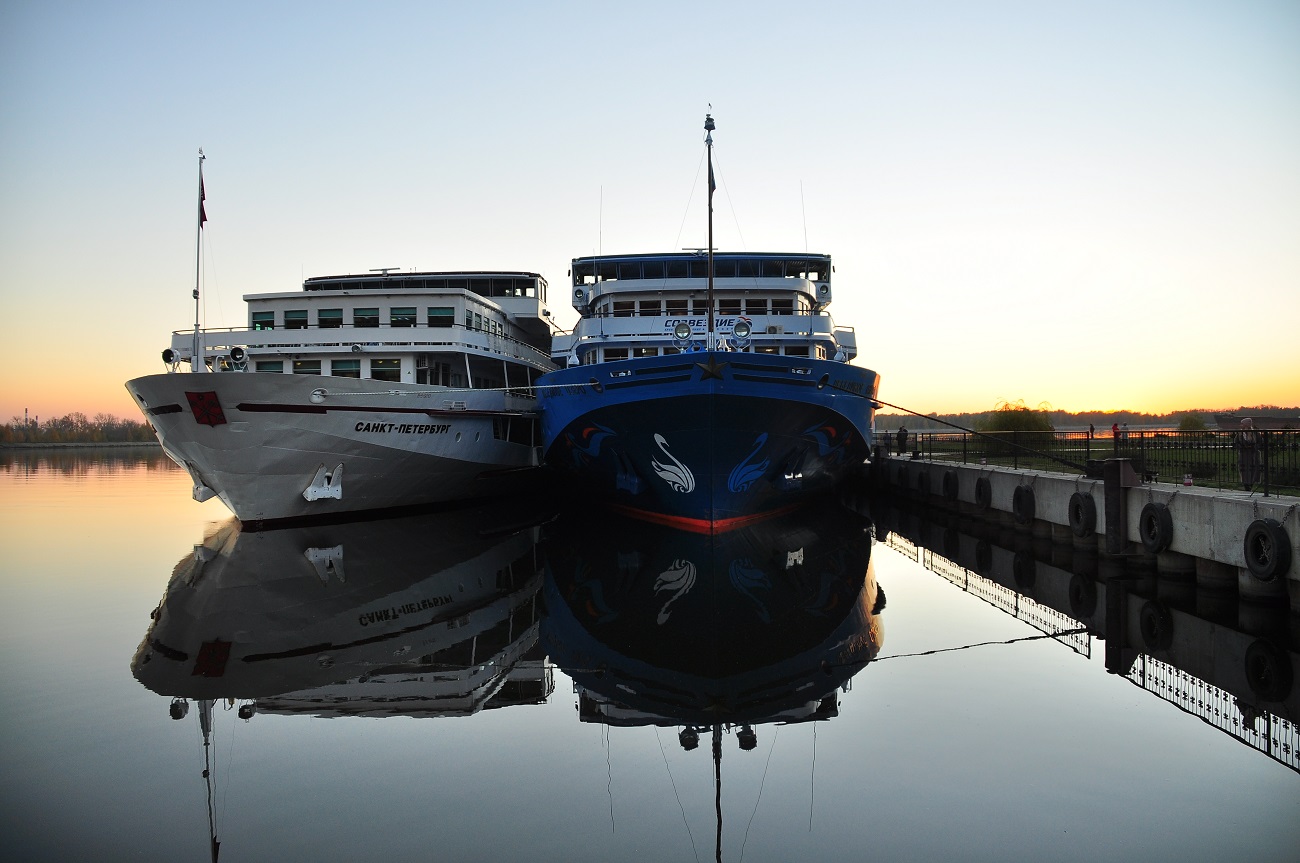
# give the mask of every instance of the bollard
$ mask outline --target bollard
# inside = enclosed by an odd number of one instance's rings
[[[1106,537],[1105,538],[1105,551],[1110,554],[1122,554],[1126,551],[1128,543],[1127,530],[1127,489],[1138,486],[1138,479],[1128,459],[1114,458],[1106,460],[1103,469]]]

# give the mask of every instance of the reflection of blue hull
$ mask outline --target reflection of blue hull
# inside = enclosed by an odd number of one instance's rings
[[[559,472],[569,474],[598,499],[626,507],[642,515],[688,529],[716,530],[782,509],[832,487],[868,457],[877,375],[868,370],[838,362],[760,354],[702,352],[574,367],[547,374],[538,382],[546,460]]]
[[[547,577],[541,639],[548,655],[584,691],[583,704],[607,700],[628,723],[702,724],[773,721],[812,713],[827,718],[816,706],[878,654],[883,640],[883,598],[870,567],[871,537],[868,519],[833,504],[816,504],[720,535],[706,536],[606,515],[563,516],[545,529]]]

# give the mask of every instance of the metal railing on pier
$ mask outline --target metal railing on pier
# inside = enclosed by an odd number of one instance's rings
[[[879,432],[876,439],[887,454],[911,455],[932,460],[1007,466],[1017,469],[1062,470],[1062,463],[1085,465],[1088,461],[1117,457],[1130,459],[1135,470],[1149,480],[1231,489],[1247,489],[1262,493],[1300,496],[1300,430],[1257,430],[1255,446],[1245,446],[1238,431],[1167,431],[1122,432],[1117,437],[1093,435],[1086,431],[1031,431],[976,433],[954,432],[909,432],[904,442],[896,432]]]

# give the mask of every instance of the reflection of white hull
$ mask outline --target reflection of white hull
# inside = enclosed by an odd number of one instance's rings
[[[392,519],[243,533],[231,519],[178,563],[131,668],[143,685],[161,694],[195,699],[262,698],[369,677],[391,680],[429,672],[420,665],[445,662],[440,652],[468,643],[489,654],[532,631],[535,598],[542,580],[533,556],[538,530],[532,527],[506,536],[484,536],[478,531],[502,513],[492,506]],[[489,649],[483,635],[498,628],[510,630]],[[472,662],[487,661],[469,649]]]
[[[129,381],[126,386],[154,427],[167,454],[191,474],[199,501],[215,495],[243,522],[323,516],[484,496],[506,491],[505,472],[535,464],[535,448],[506,438],[529,441],[534,401],[497,390],[474,391],[346,378],[247,373],[176,374],[151,375]],[[507,431],[507,423],[521,426]]]

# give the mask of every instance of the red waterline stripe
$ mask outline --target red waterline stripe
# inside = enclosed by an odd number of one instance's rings
[[[798,503],[760,513],[715,520],[676,516],[644,510],[620,504],[610,504],[612,509],[639,520],[662,525],[687,532],[710,535],[725,533],[776,516],[791,512],[801,507],[803,503]]]

